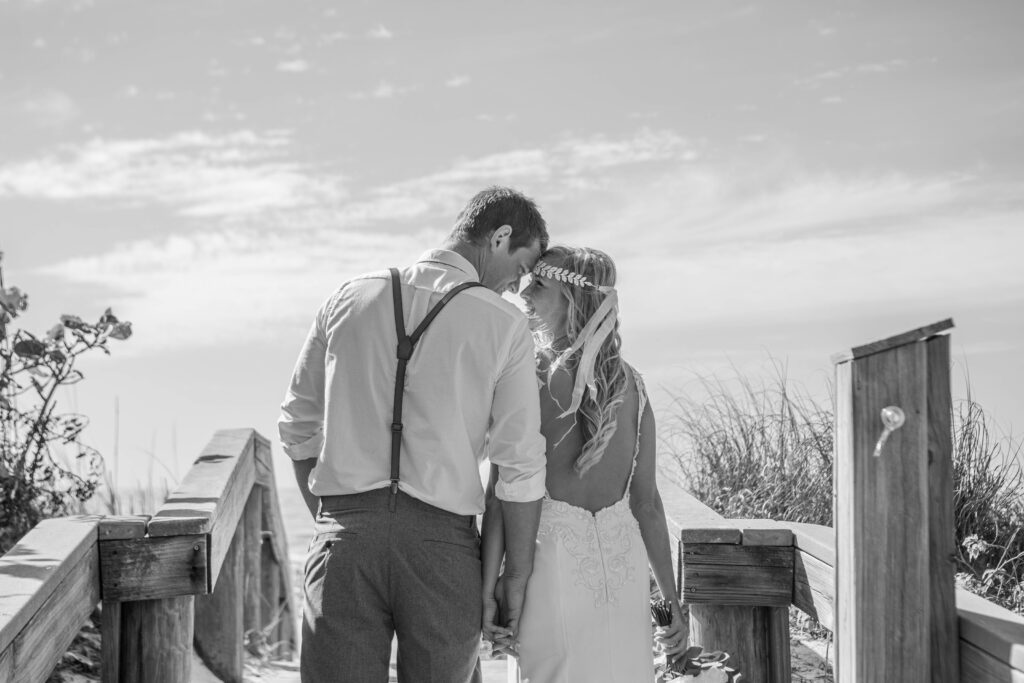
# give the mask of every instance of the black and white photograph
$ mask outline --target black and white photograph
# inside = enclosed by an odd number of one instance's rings
[[[371,0],[0,0],[0,683],[1018,683],[1024,679],[1024,3],[1014,0],[871,3],[834,0],[675,0],[538,2]]]

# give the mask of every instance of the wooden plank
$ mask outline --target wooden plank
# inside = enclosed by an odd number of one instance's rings
[[[789,617],[788,607],[776,607],[766,608],[767,624],[768,683],[792,683]]]
[[[218,431],[188,472],[177,489],[173,492],[148,525],[148,532],[151,537],[171,536],[185,534],[206,533],[210,534],[209,557],[210,576],[215,586],[221,566],[255,480],[254,453],[254,431],[250,429]]]
[[[834,630],[835,570],[832,566],[805,552],[798,549],[794,555],[794,572],[793,605],[813,618],[830,630]]]
[[[915,342],[852,360],[852,415],[839,425],[852,432],[853,450],[839,453],[837,460],[847,464],[846,476],[837,478],[838,594],[837,665],[840,683],[868,681],[900,681],[904,683],[926,683],[931,680],[928,486],[927,387],[926,348],[924,342]],[[872,456],[883,427],[880,417],[881,408],[892,405],[901,407],[907,417],[904,425],[890,435],[880,457]],[[856,626],[843,622],[850,613],[858,613]],[[846,438],[837,435],[837,443],[844,444]]]
[[[82,626],[86,622],[99,601],[99,563],[96,545],[93,541],[41,604],[33,617],[16,636],[12,644],[14,681],[45,681],[68,648]],[[95,525],[91,533],[95,535]]]
[[[275,557],[271,543],[266,542],[261,545],[261,556],[260,615],[260,624],[266,636],[267,643],[271,650],[272,657],[276,655],[276,644],[280,641],[281,633],[280,619],[288,616],[282,616],[283,609],[281,591],[281,581],[280,568]]]
[[[793,571],[793,553],[791,547],[747,546],[720,544],[686,544],[683,548],[684,580],[683,602],[692,604],[790,606],[792,599]]]
[[[197,597],[195,602],[196,618],[194,643],[197,652],[211,672],[226,683],[241,683],[243,674],[243,627],[244,623],[243,592],[244,529],[239,525],[224,557],[220,579],[211,594]]]
[[[712,605],[696,604],[690,606],[690,621],[691,641],[708,651],[721,650],[730,654],[729,665],[737,669],[742,675],[742,681],[763,682],[770,680],[770,668],[768,632],[770,620],[768,607],[729,605]]]
[[[261,564],[263,540],[262,529],[262,486],[253,486],[242,517],[243,547],[242,577],[244,602],[243,609],[243,618],[244,640],[250,653],[257,656],[262,654],[265,645],[261,617]]]
[[[1024,671],[1024,618],[976,595],[958,589],[955,594],[959,620],[959,638],[984,651],[990,656],[1016,670]]]
[[[930,654],[932,665],[932,683],[955,683],[958,679],[959,664],[958,629],[954,582],[956,553],[951,426],[950,338],[945,334],[925,341],[927,360],[927,440],[929,560]]]
[[[879,353],[930,338],[954,327],[954,321],[950,318],[878,341],[856,347],[848,352],[841,352],[832,356],[832,362],[836,364],[864,357],[872,354]]]
[[[0,651],[0,681],[14,681],[14,657],[13,648],[9,647],[8,648]]]
[[[147,515],[143,516],[104,516],[99,519],[98,536],[99,540],[120,540],[145,537],[148,522],[151,517]]]
[[[1021,670],[1012,668],[1004,662],[993,657],[988,653],[966,641],[959,640],[959,657],[961,664],[958,680],[964,683],[1024,683],[1024,674]]]
[[[122,640],[121,620],[122,616],[121,603],[116,601],[103,601],[101,609],[101,680],[105,683],[120,683],[120,662],[121,656],[120,647]]]
[[[288,551],[287,537],[276,489],[272,454],[270,442],[257,432],[254,439],[254,459],[258,462],[257,473],[268,484],[263,490],[263,529],[270,532],[272,546],[280,573],[280,590],[285,604],[282,619],[280,638],[289,645],[278,652],[293,653],[297,644],[293,618],[299,613],[295,603],[292,582],[291,559]]]
[[[863,543],[863,537],[859,536],[854,506],[848,504],[838,505],[840,482],[847,486],[858,474],[858,461],[854,456],[853,401],[853,362],[843,362],[836,365],[836,385],[833,469],[833,522],[836,528],[844,528],[851,531],[835,538],[834,555],[832,565],[836,570],[837,578],[840,558],[853,558],[857,543]],[[835,680],[839,683],[859,683],[857,677],[858,673],[852,638],[848,646],[837,633],[853,634],[860,625],[855,605],[855,583],[851,580],[840,585],[837,579],[835,590],[833,631],[836,656]],[[839,659],[846,659],[849,648],[851,664],[838,667]],[[801,542],[802,535],[798,534],[797,543]]]
[[[834,567],[836,562],[835,555],[835,547],[836,541],[834,528],[815,524],[788,522],[787,524],[794,534],[794,546],[806,553],[813,556],[828,565]]]
[[[4,585],[0,595],[0,652],[4,651],[40,609],[70,572],[81,566],[82,559],[93,552],[97,537],[97,522],[95,518],[70,517],[42,521],[22,538],[13,548],[0,558],[0,581]]]
[[[726,519],[692,495],[669,481],[659,482],[659,491],[663,504],[670,532],[674,536],[686,543],[732,543],[739,544],[742,540],[742,533],[731,520]]]
[[[206,594],[210,589],[207,561],[209,540],[207,535],[164,537],[103,541],[99,544],[102,573],[102,596],[108,601],[146,600],[196,594]]]
[[[191,680],[193,625],[195,621],[194,596],[182,596],[155,600],[144,600],[122,603],[122,625],[121,630],[119,683],[185,683]]]
[[[793,546],[794,532],[789,528],[788,523],[767,519],[730,519],[742,532],[742,545],[769,546]]]

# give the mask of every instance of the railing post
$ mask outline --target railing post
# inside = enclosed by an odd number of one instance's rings
[[[242,522],[244,533],[243,594],[244,598],[243,617],[243,625],[247,650],[252,654],[259,656],[264,645],[263,624],[261,617],[261,602],[262,574],[261,570],[262,552],[262,490],[260,486],[253,486],[243,513]]]
[[[243,669],[243,556],[245,535],[243,524],[239,524],[224,558],[212,594],[197,596],[195,600],[195,645],[197,652],[209,669],[219,678],[227,683],[242,683]]]
[[[865,681],[900,681],[904,683],[935,683],[958,681],[957,630],[951,558],[953,550],[948,341],[928,338],[953,326],[951,321],[944,322],[859,348],[837,360],[837,390],[835,480],[837,680],[841,683],[861,683]],[[886,429],[881,414],[885,407],[900,408],[906,421],[893,431]]]
[[[119,610],[115,610],[111,617],[120,612],[118,659],[119,677],[116,683],[185,683],[191,680],[191,672],[194,612],[194,596],[188,596],[121,602]]]

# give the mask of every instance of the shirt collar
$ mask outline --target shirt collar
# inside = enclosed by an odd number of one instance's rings
[[[442,249],[432,249],[421,255],[417,262],[420,263],[427,262],[438,263],[448,267],[462,271],[474,281],[480,281],[478,272],[475,268],[467,259],[456,252]]]

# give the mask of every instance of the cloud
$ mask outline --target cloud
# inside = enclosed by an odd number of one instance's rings
[[[325,202],[293,189],[305,201],[278,201],[281,211],[256,213],[243,223],[224,223],[215,211],[202,221],[203,230],[157,240],[126,242],[107,253],[71,259],[46,268],[51,276],[113,288],[116,313],[134,321],[139,335],[131,353],[148,354],[164,349],[232,344],[242,335],[270,344],[300,336],[310,313],[334,286],[354,274],[392,263],[404,263],[439,241],[469,196],[488,184],[510,184],[539,200],[556,242],[591,245],[609,252],[618,264],[624,318],[637,348],[653,354],[654,339],[692,339],[697,330],[727,329],[730,325],[791,327],[880,313],[907,312],[918,318],[945,315],[982,298],[990,302],[1021,300],[1024,277],[1015,260],[1024,247],[1024,203],[1014,189],[977,174],[919,175],[894,171],[853,176],[804,172],[789,165],[743,155],[724,159],[674,131],[641,129],[628,136],[568,136],[551,145],[519,148],[455,160],[432,173],[374,187]],[[271,155],[288,145],[283,133],[271,143]],[[240,140],[221,141],[224,150],[246,149]],[[150,154],[162,144],[137,143]]]
[[[308,71],[310,67],[309,63],[306,60],[300,59],[279,62],[276,67],[278,71],[290,73],[300,73]]]
[[[388,40],[393,38],[393,33],[382,24],[379,24],[375,27],[367,32],[367,37],[379,40]]]
[[[456,75],[445,81],[445,86],[451,88],[460,88],[470,83],[471,81],[470,77],[465,75]]]
[[[129,205],[153,204],[170,206],[181,215],[195,217],[239,217],[267,211],[337,202],[344,195],[341,178],[327,174],[314,175],[301,165],[284,159],[291,135],[283,130],[260,134],[248,130],[217,136],[196,132],[184,132],[164,139],[112,140],[94,139],[81,145],[69,145],[39,159],[0,166],[0,198],[16,196],[63,201],[94,199],[122,202]]]
[[[810,77],[796,81],[797,85],[803,87],[818,87],[824,83],[852,76],[863,76],[888,74],[908,68],[911,63],[904,59],[893,59],[885,62],[866,63],[827,70]]]
[[[386,81],[381,81],[372,91],[358,91],[350,95],[351,98],[356,100],[377,99],[389,99],[408,94],[417,90],[419,86],[398,86]]]
[[[821,104],[831,105],[840,104],[844,102],[844,98],[840,96],[829,96],[821,99]]]
[[[24,97],[18,106],[21,114],[33,125],[45,128],[63,128],[76,121],[80,118],[81,112],[80,107],[70,96],[63,92],[55,90],[47,90]]]

